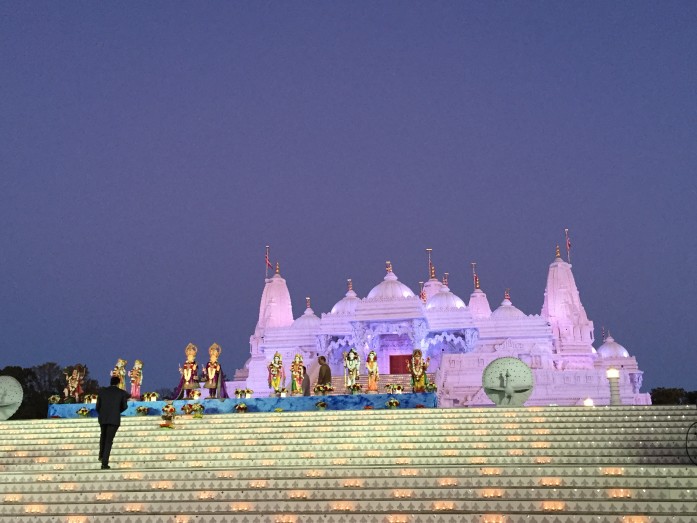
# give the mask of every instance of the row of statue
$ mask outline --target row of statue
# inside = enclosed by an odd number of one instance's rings
[[[424,358],[421,349],[415,349],[407,363],[407,369],[411,376],[411,383],[414,392],[424,392],[428,383],[426,372],[430,362],[430,358]],[[359,355],[355,348],[351,348],[348,353],[343,353],[344,385],[348,391],[360,389],[359,382],[361,364]],[[291,378],[291,395],[299,395],[308,390],[309,384],[306,368],[303,363],[303,358],[301,354],[296,354],[290,366]],[[277,394],[285,390],[286,377],[281,354],[276,352],[268,367],[268,387]],[[378,393],[379,369],[376,351],[370,351],[367,356],[365,364],[367,372],[367,380],[366,393]],[[320,356],[318,360],[320,367],[317,385],[331,385],[331,371],[324,356]]]
[[[178,386],[175,390],[175,399],[192,398],[200,387],[207,388],[210,398],[227,398],[224,373],[218,360],[222,349],[216,342],[208,348],[209,362],[199,370],[196,360],[198,348],[190,342],[185,349],[186,360],[179,370],[181,377]],[[127,361],[119,358],[110,375],[119,378],[119,388],[126,391],[126,375],[130,380],[130,397],[135,400],[141,400],[141,387],[143,380],[143,363],[136,359],[132,368],[127,374],[126,369]],[[411,376],[411,383],[414,392],[424,392],[428,383],[426,372],[431,358],[424,359],[421,350],[415,349],[411,357],[407,362],[407,368]],[[290,395],[309,395],[309,377],[301,354],[296,354],[290,366],[291,383]],[[343,353],[344,385],[349,392],[360,389],[359,381],[361,362],[356,348],[351,348],[348,353]],[[70,374],[65,373],[66,381],[63,397],[79,402],[83,393],[82,387],[87,367],[77,363]],[[274,393],[279,394],[285,391],[286,377],[281,354],[277,352],[268,366],[268,386]],[[369,351],[365,364],[367,375],[366,393],[378,393],[379,371],[376,351]],[[331,386],[331,370],[324,355],[318,358],[319,368],[319,376],[317,384]]]

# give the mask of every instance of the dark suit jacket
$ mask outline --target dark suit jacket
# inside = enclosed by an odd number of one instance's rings
[[[127,409],[127,401],[130,395],[116,386],[109,386],[100,390],[98,394],[96,409],[98,413],[98,420],[100,424],[120,426],[121,413]]]

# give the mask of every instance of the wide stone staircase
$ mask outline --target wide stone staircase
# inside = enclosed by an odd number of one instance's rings
[[[695,406],[675,407],[578,407],[380,410],[256,413],[177,418],[175,430],[160,428],[157,416],[124,418],[112,451],[111,470],[101,470],[97,457],[99,430],[96,419],[58,419],[0,422],[0,521],[23,522],[109,523],[262,522],[427,522],[552,523],[581,522],[608,523],[697,522],[697,470],[685,451],[689,428],[697,421]]]

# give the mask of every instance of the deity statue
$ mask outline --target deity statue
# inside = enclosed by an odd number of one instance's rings
[[[347,389],[358,383],[360,367],[360,360],[355,348],[351,348],[348,354],[344,353],[344,377],[345,385]]]
[[[414,393],[425,392],[425,389],[428,382],[426,371],[430,362],[430,358],[423,359],[421,349],[414,349],[411,359],[407,360],[407,368],[411,375],[411,382]]]
[[[202,370],[202,379],[204,382],[204,388],[208,389],[210,398],[228,398],[225,386],[224,375],[220,364],[218,361],[222,349],[218,344],[214,343],[209,348],[209,358],[210,360]]]
[[[378,393],[379,370],[378,367],[377,356],[375,352],[371,350],[368,355],[366,362],[366,369],[368,374],[367,391],[368,392]]]
[[[297,353],[295,356],[293,361],[290,366],[291,374],[291,395],[303,395],[302,384],[305,373],[305,368],[303,362],[303,358],[301,354]]]
[[[285,387],[285,372],[283,367],[281,354],[277,351],[268,366],[268,382],[269,388],[274,390],[275,393],[280,393],[281,389]]]
[[[135,360],[133,367],[129,373],[130,383],[131,381],[131,398],[135,400],[141,400],[141,388],[143,377],[143,363],[139,360]]]
[[[123,390],[125,390],[125,386],[126,368],[127,361],[120,358],[117,361],[115,366],[111,373],[111,377],[119,377],[119,382],[118,387]]]
[[[194,390],[198,391],[199,387],[198,370],[198,366],[196,361],[197,347],[190,342],[185,349],[186,361],[179,369],[181,376],[180,382],[175,392],[175,398],[180,399],[185,398],[190,399]]]
[[[76,403],[80,402],[83,391],[82,387],[85,373],[86,373],[86,368],[80,364],[76,364],[71,373],[64,372],[66,380],[66,386],[64,389],[64,399],[66,400],[69,398],[73,399]]]

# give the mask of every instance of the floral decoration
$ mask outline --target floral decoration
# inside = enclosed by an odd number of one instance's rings
[[[182,408],[182,412],[187,415],[195,414],[203,414],[204,410],[204,406],[199,403],[186,403]]]
[[[145,406],[137,406],[135,410],[138,415],[147,415],[149,411],[149,407]]]
[[[87,417],[91,411],[92,410],[85,407],[83,407],[76,411],[76,412],[79,416],[83,417]]]
[[[48,401],[49,404],[56,404],[60,402],[61,398],[59,395],[51,395],[53,396],[49,396]]]
[[[318,401],[315,405],[317,409],[323,410],[327,408],[327,403],[323,401]]]
[[[283,409],[281,408],[276,408],[275,407],[274,412],[283,412]]]
[[[331,392],[335,389],[329,384],[316,384],[313,389],[315,393],[320,394],[325,394],[329,392]]]
[[[98,396],[97,394],[85,394],[83,398],[83,401],[86,403],[96,403]]]
[[[435,392],[437,391],[437,387],[434,383],[430,383],[430,382],[425,385],[425,391],[431,393]]]
[[[244,403],[240,403],[235,406],[235,411],[239,413],[246,412],[247,412],[248,408],[248,406]]]
[[[399,407],[400,403],[396,398],[390,398],[385,404],[387,407],[393,409]]]
[[[388,384],[384,386],[386,390],[394,394],[395,393],[400,393],[404,390],[401,384]]]
[[[354,383],[348,387],[348,391],[349,390],[353,393],[357,393],[361,391],[362,390],[362,386],[358,383]]]

